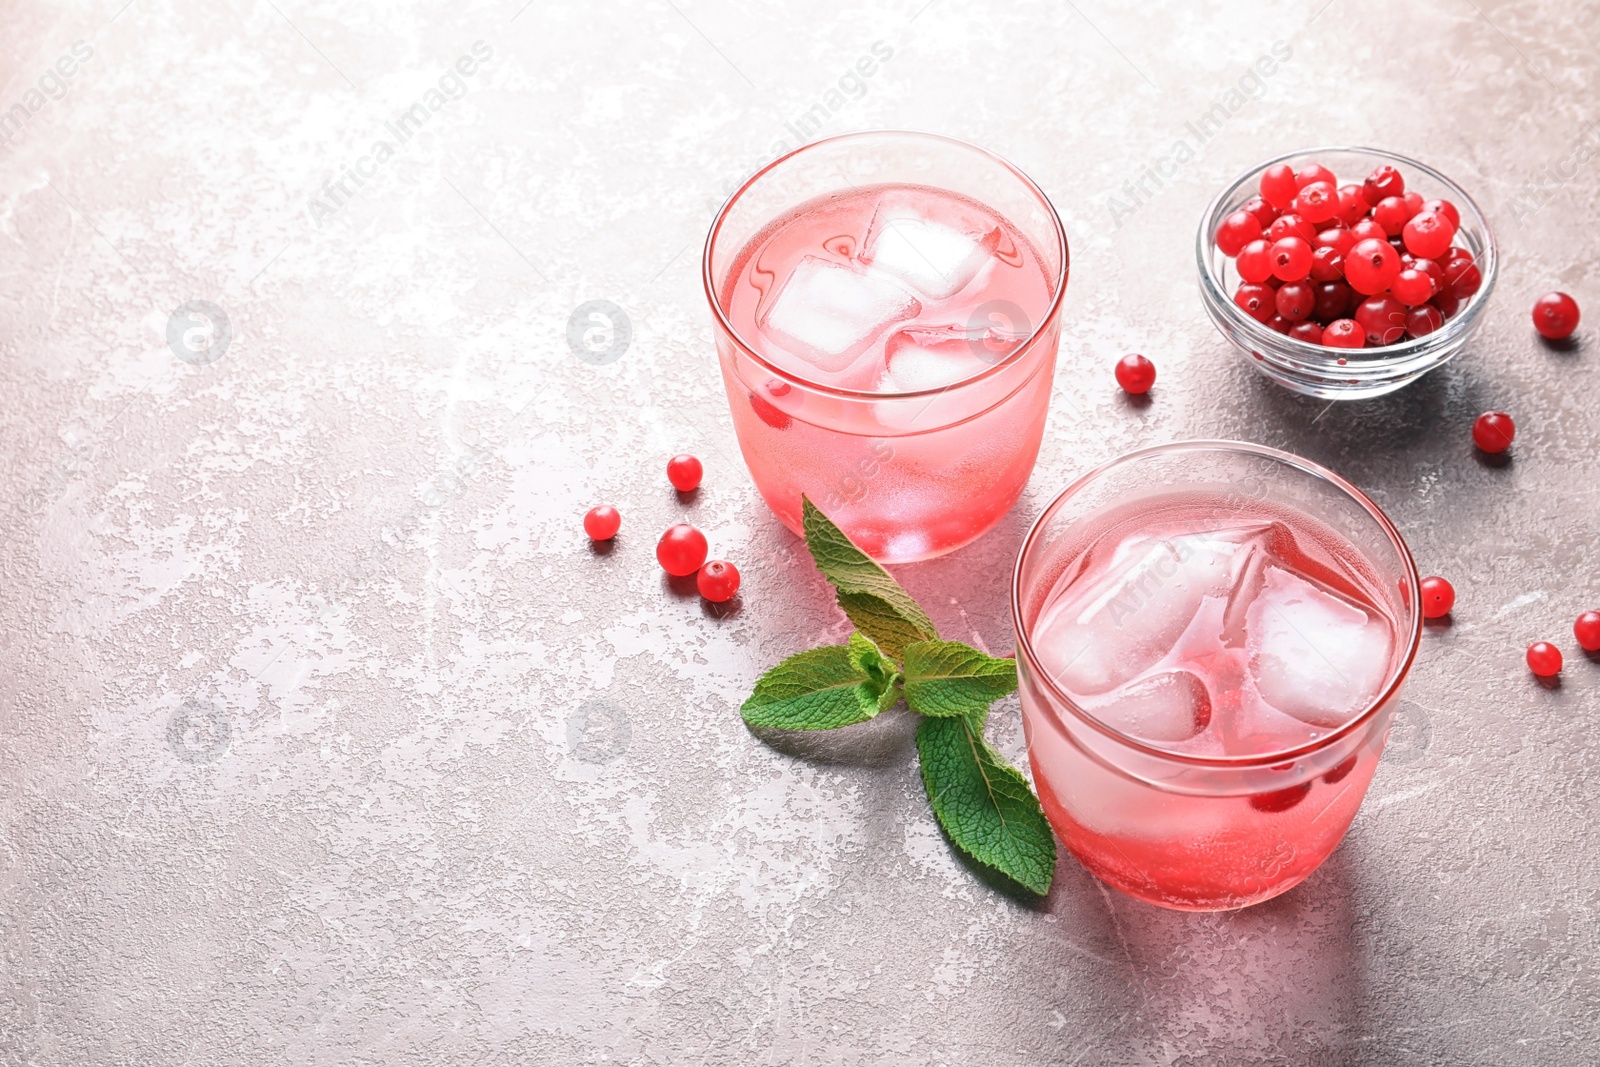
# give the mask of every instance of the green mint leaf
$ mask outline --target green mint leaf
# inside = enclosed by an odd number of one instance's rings
[[[904,647],[904,695],[912,709],[924,715],[939,717],[950,717],[985,711],[992,702],[1014,691],[1018,685],[1015,660],[992,657],[966,644],[950,641],[918,641]]]
[[[869,638],[856,631],[847,645],[823,646],[792,655],[765,673],[741,708],[742,717],[750,726],[794,730],[826,730],[868,720],[894,704],[900,695],[895,683],[901,678],[893,662],[885,658]]]
[[[982,733],[986,712],[947,718],[923,717],[916,736],[925,788],[939,822],[958,848],[977,862],[997,870],[1025,888],[1041,896],[1048,892],[1052,880],[1056,854],[1056,843],[1038,801],[1020,772],[1008,765],[984,740]]]
[[[938,639],[936,628],[925,612],[885,569],[864,553],[806,497],[802,497],[803,521],[806,544],[819,570],[836,588],[839,605],[855,625],[891,656],[898,658],[909,642]]]

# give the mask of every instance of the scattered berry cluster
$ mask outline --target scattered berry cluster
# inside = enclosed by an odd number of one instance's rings
[[[1451,583],[1442,577],[1432,576],[1421,581],[1421,606],[1424,619],[1439,619],[1448,616],[1454,607],[1456,595]],[[1553,677],[1561,672],[1563,665],[1562,653],[1555,644],[1540,640],[1529,646],[1526,655],[1527,664],[1534,675],[1543,678]],[[1588,611],[1578,616],[1573,626],[1574,635],[1580,647],[1587,653],[1600,652],[1600,611]]]
[[[704,534],[691,524],[677,523],[667,529],[658,541],[656,552],[658,562],[667,573],[676,577],[696,576],[696,587],[702,598],[713,603],[724,603],[739,593],[740,573],[732,563],[722,560],[707,561],[708,543]],[[695,456],[685,454],[673,457],[667,464],[667,478],[677,491],[686,493],[697,489],[703,476],[703,466]],[[615,537],[621,526],[620,513],[611,505],[598,505],[585,514],[583,522],[585,533],[594,541],[608,541]]]
[[[1214,238],[1218,249],[1233,259],[1241,280],[1233,299],[1243,311],[1276,331],[1306,342],[1347,350],[1388,345],[1436,332],[1482,285],[1482,276],[1470,251],[1453,244],[1460,222],[1458,209],[1446,199],[1427,200],[1405,189],[1404,177],[1392,166],[1378,166],[1364,182],[1339,185],[1331,170],[1313,162],[1297,172],[1284,163],[1268,168],[1260,178],[1259,194],[1223,219]]]

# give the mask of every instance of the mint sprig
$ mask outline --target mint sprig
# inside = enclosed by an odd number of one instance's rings
[[[837,602],[857,628],[847,645],[818,647],[792,655],[762,675],[740,712],[751,727],[790,730],[824,730],[863,722],[894,706],[902,696],[921,717],[916,738],[923,782],[936,817],[954,846],[978,864],[996,870],[1029,892],[1044,895],[1050,887],[1055,863],[1056,843],[1037,799],[1024,776],[1006,762],[982,737],[990,704],[1018,687],[1015,661],[992,657],[963,643],[941,640],[929,616],[889,573],[854,543],[806,497],[802,501],[806,545],[821,572],[836,588]]]

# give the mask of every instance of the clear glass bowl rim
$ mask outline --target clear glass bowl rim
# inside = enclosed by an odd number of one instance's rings
[[[1038,683],[1056,703],[1070,710],[1078,721],[1114,741],[1147,756],[1168,762],[1196,767],[1237,769],[1267,766],[1297,759],[1325,749],[1363,727],[1394,697],[1408,675],[1418,651],[1422,628],[1419,575],[1412,554],[1392,521],[1365,493],[1332,471],[1303,457],[1255,443],[1224,440],[1191,440],[1148,447],[1129,452],[1101,464],[1078,478],[1052,500],[1033,524],[1019,549],[1012,580],[1012,617],[1017,640],[1017,656],[1033,670]],[[1379,525],[1397,551],[1403,565],[1405,592],[1411,606],[1412,622],[1404,656],[1366,710],[1321,738],[1292,748],[1241,756],[1205,756],[1171,752],[1108,726],[1079,706],[1051,679],[1038,660],[1022,617],[1022,565],[1046,526],[1065,503],[1093,481],[1113,469],[1159,455],[1200,451],[1241,453],[1270,459],[1324,480],[1355,500]]]
[[[1495,284],[1498,268],[1498,251],[1493,231],[1480,207],[1456,182],[1420,161],[1381,149],[1365,146],[1335,145],[1298,149],[1263,161],[1238,175],[1215,197],[1203,214],[1196,242],[1197,263],[1206,299],[1261,346],[1338,373],[1359,376],[1364,372],[1387,370],[1414,363],[1417,357],[1448,346],[1471,331],[1482,311]],[[1280,334],[1243,312],[1224,290],[1214,268],[1214,234],[1222,219],[1222,209],[1246,183],[1255,182],[1267,168],[1290,160],[1337,152],[1365,155],[1422,173],[1450,191],[1451,200],[1463,214],[1463,227],[1469,215],[1484,236],[1484,252],[1475,259],[1482,274],[1482,284],[1463,310],[1434,333],[1378,348],[1351,350],[1336,350]],[[1344,354],[1348,364],[1338,365],[1336,352]],[[1377,359],[1364,353],[1386,353]]]
[[[968,141],[939,134],[903,129],[878,129],[843,133],[812,141],[781,155],[750,175],[724,202],[709,229],[702,256],[702,277],[705,293],[721,331],[751,360],[781,379],[821,394],[852,399],[875,401],[936,396],[983,382],[1025,358],[1059,315],[1070,267],[1068,244],[1064,227],[1052,202],[1032,179],[1001,155]],[[823,145],[882,137],[906,137],[936,142],[979,153],[1000,165],[1024,185],[1045,209],[1056,239],[1060,264],[1050,302],[1038,325],[1010,354],[982,372],[949,385],[898,393],[849,390],[817,383],[772,364],[752,348],[734,328],[722,304],[712,274],[712,257],[718,235],[730,209],[761,178],[794,157]]]

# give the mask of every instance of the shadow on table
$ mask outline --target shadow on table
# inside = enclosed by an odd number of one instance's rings
[[[1174,912],[1135,900],[1105,886],[1064,851],[1049,903],[1065,953],[1099,959],[1115,982],[1119,969],[1121,986],[1111,996],[1104,967],[1098,982],[1103,1007],[1116,1013],[1102,1020],[1098,1041],[1106,1058],[1141,1062],[1168,1057],[1208,1062],[1283,1062],[1309,1065],[1346,1062],[1365,1031],[1363,1012],[1365,953],[1353,904],[1355,853],[1342,847],[1308,880],[1280,897],[1235,912]],[[1063,1029],[1064,1051],[1081,1052],[1085,1032]],[[1064,994],[1053,990],[1046,993],[1058,1002]],[[1054,1003],[1040,1007],[1047,1016]]]

